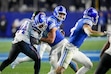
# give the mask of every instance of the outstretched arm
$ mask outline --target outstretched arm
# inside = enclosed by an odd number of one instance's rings
[[[83,27],[84,30],[87,35],[90,36],[95,37],[107,35],[103,32],[96,31],[91,29],[91,28],[92,27],[87,24],[86,23]]]

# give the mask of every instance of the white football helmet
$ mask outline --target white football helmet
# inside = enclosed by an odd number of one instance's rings
[[[41,31],[45,31],[47,27],[46,20],[46,14],[44,12],[40,12],[35,16],[34,21],[34,26],[35,28],[40,30]]]
[[[87,9],[84,11],[84,13],[83,18],[87,18],[91,19],[95,26],[97,24],[99,16],[98,13],[95,8],[91,7]]]
[[[66,8],[63,6],[57,6],[54,10],[53,15],[58,19],[61,21],[64,21],[66,19],[67,11],[66,13]],[[61,18],[59,14],[61,13],[65,15]]]

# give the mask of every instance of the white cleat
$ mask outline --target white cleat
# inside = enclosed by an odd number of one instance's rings
[[[49,74],[56,74],[54,70],[53,70],[49,72],[47,73]]]
[[[11,63],[11,67],[13,70],[18,63],[19,65],[19,58],[16,59],[16,60]]]
[[[1,74],[1,70],[0,73]]]

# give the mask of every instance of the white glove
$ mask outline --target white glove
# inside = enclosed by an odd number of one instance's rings
[[[111,36],[111,31],[104,31],[105,35],[106,33],[108,37]]]

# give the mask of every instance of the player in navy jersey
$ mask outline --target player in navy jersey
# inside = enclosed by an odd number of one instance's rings
[[[105,33],[92,30],[92,26],[97,24],[99,16],[98,17],[98,13],[95,8],[89,7],[91,8],[86,9],[84,12],[83,18],[79,19],[76,23],[74,27],[71,29],[71,33],[69,39],[70,44],[68,49],[67,46],[64,50],[64,53],[60,59],[58,63],[59,65],[56,71],[56,74],[63,74],[64,70],[67,69],[68,65],[72,59],[73,60],[74,60],[82,64],[83,66],[75,73],[78,74],[85,74],[93,65],[91,61],[85,54],[80,51],[79,52],[79,47],[83,44],[84,40],[89,36],[95,36],[93,37],[101,36],[105,35]]]
[[[0,72],[4,70],[7,66],[13,62],[19,54],[21,52],[28,56],[32,59],[34,60],[34,74],[39,74],[40,68],[40,62],[41,62],[39,54],[35,47],[32,45],[40,43],[39,42],[39,40],[42,36],[43,31],[47,28],[46,20],[46,16],[44,12],[39,12],[41,13],[37,13],[39,14],[35,16],[34,21],[30,20],[27,20],[22,23],[18,31],[17,31],[13,41],[12,42],[12,48],[9,55],[7,59],[1,63],[0,68]]]

